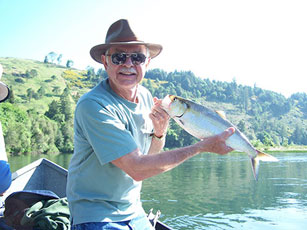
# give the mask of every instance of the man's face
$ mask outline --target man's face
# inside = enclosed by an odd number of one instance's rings
[[[106,56],[102,56],[102,62],[104,65],[109,78],[110,85],[115,92],[119,93],[122,91],[129,90],[133,89],[140,83],[144,76],[150,59],[146,58],[145,63],[139,65],[133,62],[132,58],[128,55],[128,56],[124,62],[115,64],[112,61],[112,55],[116,53],[124,53],[129,54],[134,53],[139,53],[143,54],[147,57],[147,50],[145,46],[141,45],[128,45],[124,46],[115,46],[110,48]]]

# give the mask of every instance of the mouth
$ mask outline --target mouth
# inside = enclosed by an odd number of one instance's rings
[[[121,75],[128,76],[135,76],[137,74],[136,71],[137,70],[131,69],[122,69],[117,72]]]
[[[134,76],[137,74],[133,73],[121,72],[119,72],[119,74],[127,76]]]

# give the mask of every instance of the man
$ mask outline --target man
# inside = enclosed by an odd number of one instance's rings
[[[220,135],[207,138],[193,145],[171,151],[161,152],[164,146],[166,133],[169,121],[169,116],[161,107],[161,99],[153,98],[147,89],[140,85],[150,61],[160,53],[162,49],[161,45],[141,41],[132,30],[128,21],[121,19],[111,25],[107,33],[105,43],[92,48],[90,52],[93,59],[104,65],[108,77],[89,92],[81,97],[76,107],[74,129],[74,135],[75,151],[70,163],[68,174],[67,194],[72,218],[72,229],[152,229],[150,224],[141,205],[140,197],[141,181],[145,179],[170,170],[191,157],[202,152],[215,152],[224,155],[233,149],[226,146],[225,141],[235,131],[232,127]]]
[[[6,154],[4,140],[2,130],[1,121],[0,123],[0,196],[8,189],[11,184],[11,174],[10,167],[8,163],[8,159]],[[0,103],[5,101],[8,98],[9,94],[9,89],[4,83],[0,81]],[[1,63],[0,65],[0,80],[2,75],[3,69]],[[0,208],[1,206],[1,201],[0,203]]]

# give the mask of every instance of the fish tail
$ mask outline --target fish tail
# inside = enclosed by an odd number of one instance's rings
[[[255,158],[251,158],[251,162],[253,174],[256,181],[258,180],[259,164],[259,158],[258,160],[256,156]]]
[[[257,152],[257,156],[251,159],[252,168],[255,180],[257,181],[258,179],[259,165],[259,161],[272,162],[277,162],[278,160],[278,159],[268,154],[262,152],[258,150],[256,150]]]
[[[269,162],[267,161],[273,162],[277,162],[278,160],[277,158],[273,157],[273,156],[266,153],[264,153],[258,150],[256,150],[257,152],[257,154],[256,158],[260,159],[258,160]]]

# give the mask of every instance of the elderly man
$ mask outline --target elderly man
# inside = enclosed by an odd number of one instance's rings
[[[67,193],[72,219],[72,229],[138,229],[143,230],[152,228],[145,215],[140,199],[141,181],[145,179],[167,171],[177,166],[189,158],[202,152],[214,152],[220,154],[225,154],[231,151],[230,147],[226,146],[225,141],[234,131],[233,127],[218,135],[205,139],[193,145],[169,151],[161,152],[164,146],[166,133],[169,121],[169,116],[161,107],[161,99],[153,98],[148,90],[140,85],[150,61],[162,51],[162,45],[144,42],[133,32],[128,21],[121,19],[112,24],[107,33],[105,43],[93,47],[90,52],[93,59],[104,65],[108,78],[100,83],[89,92],[81,97],[76,107],[75,113],[74,134],[75,151],[68,170],[68,178]]]
[[[11,174],[10,167],[8,163],[7,153],[6,155],[4,140],[2,130],[1,121],[0,123],[0,196],[8,189],[11,183]],[[9,94],[9,90],[7,86],[2,82],[0,80],[0,103],[5,101],[8,98]],[[3,68],[2,70],[2,66],[0,63],[0,79],[1,79]],[[0,205],[1,207],[1,203],[0,201]]]

